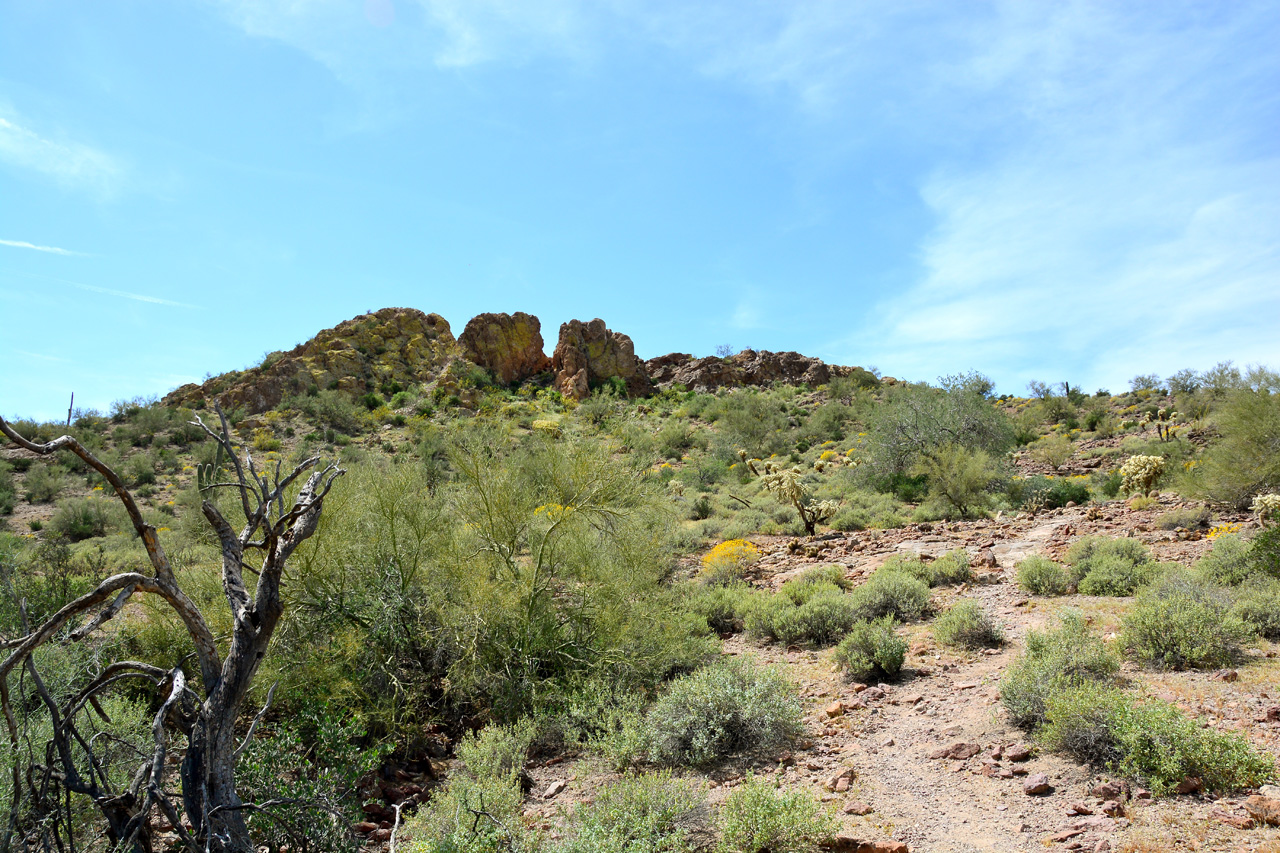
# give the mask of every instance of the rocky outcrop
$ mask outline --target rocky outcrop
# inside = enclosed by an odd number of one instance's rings
[[[727,358],[713,357],[695,358],[689,354],[675,353],[649,360],[645,365],[652,382],[663,389],[678,383],[691,390],[706,392],[724,387],[767,386],[774,383],[824,385],[834,377],[852,375],[858,368],[828,365],[821,360],[794,352],[772,352],[747,349]]]
[[[650,395],[654,390],[644,364],[635,354],[633,343],[629,336],[607,329],[603,320],[597,318],[586,324],[576,319],[561,325],[558,342],[552,358],[552,367],[555,372],[555,387],[564,396],[577,400],[586,398],[594,388],[615,378],[622,379],[627,395],[633,397]]]
[[[198,406],[205,401],[217,401],[225,410],[243,408],[246,414],[256,414],[276,407],[286,395],[305,393],[311,389],[335,389],[357,394],[397,386],[405,387],[432,379],[459,351],[447,321],[441,316],[407,308],[387,308],[345,321],[287,352],[272,353],[257,367],[218,376],[200,385],[190,384],[179,387],[164,398],[164,405]]]
[[[540,322],[537,317],[523,312],[513,313],[482,313],[469,321],[458,339],[458,343],[465,358],[489,371],[500,382],[506,384],[516,383],[548,370],[551,363],[543,351],[544,342],[540,330]]]

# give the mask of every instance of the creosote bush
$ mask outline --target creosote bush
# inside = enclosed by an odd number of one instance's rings
[[[888,561],[880,571],[890,571],[903,573],[911,576],[931,587],[960,584],[972,579],[968,552],[962,548],[957,548],[933,560],[927,560],[921,557],[907,556],[898,556]]]
[[[860,621],[854,624],[836,648],[833,659],[849,679],[865,683],[895,676],[900,671],[905,658],[907,643],[894,632],[894,622],[891,615],[872,621]]]
[[[1071,570],[1071,577],[1080,593],[1087,595],[1108,596],[1130,596],[1140,587],[1152,581],[1161,569],[1152,560],[1150,554],[1140,541],[1128,538],[1108,539],[1097,537],[1087,537],[1077,541],[1068,549],[1067,560]]]
[[[929,605],[929,589],[926,584],[911,575],[885,566],[877,570],[861,585],[855,588],[850,595],[858,620],[873,620],[888,616],[899,621],[906,621],[917,618],[926,611]]]
[[[834,834],[839,827],[838,822],[805,790],[781,791],[775,783],[762,777],[752,777],[732,792],[720,808],[721,840],[715,849],[716,853],[816,853],[820,843]]]
[[[1066,594],[1071,589],[1071,580],[1066,568],[1043,555],[1033,554],[1025,558],[1016,565],[1017,581],[1020,587],[1026,591],[1035,595],[1054,596]]]
[[[934,637],[940,644],[971,649],[989,648],[1001,645],[1004,640],[1003,630],[990,617],[977,602],[970,600],[959,601],[935,620],[933,628]]]
[[[1248,584],[1242,586],[1235,590],[1235,598],[1231,613],[1253,629],[1260,636],[1272,641],[1280,639],[1280,579],[1261,577]]]
[[[565,839],[545,847],[545,853],[675,853],[690,850],[689,831],[706,823],[705,785],[690,780],[674,777],[669,769],[647,774],[630,774],[599,789],[592,801],[579,803],[570,816]]]
[[[1095,634],[1089,631],[1079,614],[1068,613],[1057,628],[1031,632],[1027,638],[1025,651],[1010,666],[1000,686],[1001,700],[1013,724],[1031,730],[1046,720],[1046,702],[1051,694],[1068,687],[1103,686],[1109,684],[1119,667],[1119,657]]]
[[[659,764],[704,767],[712,765],[735,753],[780,748],[802,732],[801,709],[795,686],[776,668],[758,665],[752,658],[722,660],[672,682],[645,714],[641,726],[643,750],[650,760]]]
[[[1254,631],[1233,612],[1233,602],[1226,590],[1206,584],[1186,572],[1170,571],[1157,583],[1140,593],[1131,612],[1125,617],[1122,641],[1136,661],[1155,668],[1176,670],[1226,667],[1239,656],[1242,645],[1252,638]]]

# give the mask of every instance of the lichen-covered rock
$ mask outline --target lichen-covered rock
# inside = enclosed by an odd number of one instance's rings
[[[458,340],[462,353],[466,358],[489,371],[499,381],[505,384],[516,383],[549,369],[550,361],[544,352],[539,318],[521,311],[514,314],[498,313],[482,313],[468,322]]]
[[[697,358],[683,353],[675,353],[648,360],[646,369],[655,385],[664,389],[677,383],[693,391],[708,392],[724,387],[767,386],[774,383],[820,385],[827,383],[834,377],[851,375],[857,368],[825,364],[822,360],[792,352],[757,351],[748,349],[726,358],[714,357]]]
[[[163,398],[164,405],[198,406],[202,401],[217,401],[227,410],[243,408],[247,415],[274,409],[286,395],[305,393],[310,389],[336,389],[356,394],[396,385],[406,387],[432,379],[459,351],[447,321],[441,316],[407,308],[387,308],[345,321],[287,352],[270,354],[258,367],[221,375],[198,385],[188,383]]]
[[[607,329],[603,320],[597,318],[586,324],[576,319],[561,325],[558,343],[552,358],[552,367],[556,374],[555,387],[564,396],[577,400],[583,399],[596,387],[616,377],[622,380],[628,397],[650,396],[654,389],[643,363],[635,354],[633,343],[629,336]]]

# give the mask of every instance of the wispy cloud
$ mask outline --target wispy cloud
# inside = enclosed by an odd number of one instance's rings
[[[14,270],[0,270],[0,273],[45,281],[55,282],[73,287],[81,290],[144,303],[197,310],[204,310],[203,306],[166,299],[149,295],[98,286],[61,278],[30,273]]]
[[[0,239],[0,245],[14,248],[18,248],[59,255],[68,256],[80,256],[85,253],[78,252],[57,247],[38,245],[23,241],[17,241]]]
[[[124,171],[116,159],[104,152],[79,142],[55,140],[41,135],[10,118],[0,117],[0,160],[14,167],[33,171],[51,178],[63,186],[88,190],[102,194],[111,194],[117,190]]]

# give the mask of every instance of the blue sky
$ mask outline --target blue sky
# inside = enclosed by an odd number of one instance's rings
[[[401,304],[443,314],[456,333],[479,311],[528,311],[541,317],[550,351],[561,321],[599,316],[634,339],[639,354],[711,353],[717,345],[798,351],[919,381],[976,368],[1015,394],[1031,379],[1121,390],[1134,374],[1209,367],[1221,360],[1280,365],[1280,29],[1277,3],[1103,2],[633,2],[629,0],[234,0],[75,3],[0,0],[0,412],[55,419],[74,390],[80,405],[101,407],[255,362],[363,311]]]

